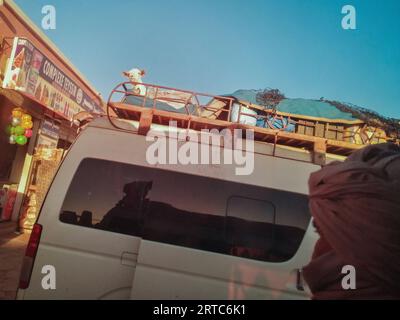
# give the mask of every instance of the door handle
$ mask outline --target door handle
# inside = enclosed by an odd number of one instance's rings
[[[304,281],[302,271],[302,269],[297,269],[296,274],[296,286],[297,290],[301,291],[305,291],[304,285]]]

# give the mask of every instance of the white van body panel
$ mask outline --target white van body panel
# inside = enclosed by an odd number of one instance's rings
[[[137,237],[95,229],[79,227],[61,222],[59,216],[65,196],[80,162],[85,158],[94,158],[149,167],[145,151],[151,142],[147,142],[144,136],[133,133],[106,128],[91,126],[82,132],[64,160],[49,190],[37,222],[43,226],[39,248],[34,265],[29,288],[18,292],[19,299],[231,299],[308,298],[305,293],[296,289],[296,270],[308,263],[317,235],[310,225],[295,256],[286,263],[270,263],[144,240]],[[312,164],[265,155],[259,152],[254,154],[255,168],[253,174],[246,176],[235,175],[235,165],[160,165],[154,166],[162,169],[246,184],[293,192],[306,195],[308,178],[311,172],[318,170],[319,166]],[[41,272],[44,265],[53,265],[56,270],[56,290],[43,290],[41,283],[44,276]],[[256,145],[256,151],[263,148]]]
[[[297,254],[289,261],[282,263],[270,263],[198,250],[142,240],[130,299],[231,299],[308,299],[309,295],[304,291],[299,291],[296,287],[297,270],[306,264],[310,259],[313,247],[317,238],[311,229],[306,234]]]

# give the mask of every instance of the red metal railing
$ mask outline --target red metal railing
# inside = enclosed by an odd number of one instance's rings
[[[272,109],[260,109],[260,106],[253,107],[252,105],[242,103],[238,101],[233,97],[213,95],[146,83],[130,82],[119,83],[111,92],[108,100],[107,113],[109,108],[118,109],[114,103],[118,102],[120,103],[133,104],[125,101],[130,97],[136,97],[134,105],[145,108],[159,109],[159,102],[171,107],[168,111],[211,119],[218,119],[238,123],[243,123],[243,117],[252,117],[258,120],[263,120],[264,124],[262,127],[273,129],[276,131],[285,131],[290,124],[294,125],[296,133],[298,125],[306,125],[303,123],[299,123],[294,117],[281,115]],[[367,139],[362,139],[362,144],[370,144],[375,136],[375,132]],[[213,107],[212,102],[216,100],[225,102],[224,106]],[[233,120],[232,113],[234,105],[238,116]],[[354,132],[354,141],[357,136],[361,136],[361,129],[360,132]],[[343,131],[343,134],[347,133],[346,138],[349,133],[344,130],[334,129],[337,131]],[[278,121],[280,125],[279,129],[275,125]],[[254,113],[248,113],[250,109]],[[202,103],[205,99],[208,101]]]
[[[216,118],[219,114],[224,113],[218,118],[232,122],[240,123],[243,116],[256,118],[256,120],[263,119],[270,129],[285,130],[290,120],[282,121],[283,127],[279,129],[274,128],[270,121],[275,121],[278,116],[272,110],[266,109],[264,111],[265,115],[254,113],[245,112],[248,110],[257,109],[250,106],[242,104],[231,97],[213,95],[163,86],[145,83],[131,82],[124,82],[117,85],[112,91],[108,100],[108,106],[114,102],[124,102],[130,96],[141,98],[142,100],[136,101],[135,105],[147,108],[157,109],[157,102],[165,103],[170,106],[173,112],[175,107],[175,112],[183,113],[182,111],[188,115],[194,115],[206,118]],[[213,100],[225,101],[225,106],[217,108],[210,105]],[[231,120],[232,110],[234,102],[238,107],[237,118]],[[139,90],[144,88],[145,94],[135,93],[135,89]],[[203,98],[210,99],[204,104],[199,101]],[[192,111],[189,110],[189,106],[193,106]],[[209,111],[205,117],[205,111]],[[150,99],[152,103],[148,103]],[[118,98],[114,98],[118,95]],[[281,115],[279,118],[283,118]]]
[[[141,103],[134,105],[147,108],[158,109],[157,102],[163,103],[170,107],[172,112],[175,110],[180,113],[185,113],[188,115],[194,115],[201,116],[204,110],[219,112],[228,112],[227,117],[229,120],[234,99],[230,97],[218,96],[202,93],[186,90],[177,89],[169,87],[156,85],[152,84],[132,82],[124,82],[117,85],[112,91],[109,97],[108,102],[109,107],[114,102],[124,102],[128,97],[132,96],[142,99],[135,101]],[[226,106],[222,109],[213,108],[207,104],[216,99],[226,102]],[[138,93],[136,90],[140,90],[144,88],[145,94]],[[207,103],[200,103],[204,98],[208,98]],[[192,106],[192,110],[188,109]]]

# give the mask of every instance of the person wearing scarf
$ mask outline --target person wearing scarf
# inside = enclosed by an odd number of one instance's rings
[[[315,226],[320,236],[315,246],[311,262],[303,268],[303,275],[312,293],[312,299],[400,299],[400,146],[390,143],[367,146],[353,153],[343,162],[334,162],[311,174],[309,181],[309,206]],[[346,289],[342,287],[342,279],[347,275],[342,273],[342,268],[347,265],[355,267],[355,289]]]

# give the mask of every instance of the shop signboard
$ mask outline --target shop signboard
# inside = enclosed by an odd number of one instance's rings
[[[104,112],[98,101],[91,99],[86,90],[77,85],[76,83],[56,66],[56,64],[43,54],[29,41],[23,38],[15,38],[11,55],[7,68],[3,83],[3,88],[12,89],[23,92],[35,98],[48,108],[53,111],[61,115],[65,118],[71,121],[75,114],[82,111],[100,114]]]

